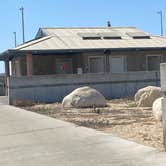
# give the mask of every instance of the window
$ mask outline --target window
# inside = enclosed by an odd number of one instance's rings
[[[153,55],[155,56],[151,55],[153,56],[149,55],[151,56],[147,56],[147,69],[150,71],[159,71],[160,69],[161,56],[157,56]]]

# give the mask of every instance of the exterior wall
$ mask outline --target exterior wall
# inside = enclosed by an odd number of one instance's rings
[[[147,61],[147,56],[161,56],[161,58],[160,63],[165,62],[166,62],[166,51],[137,51],[133,52],[131,51],[128,51],[124,52],[114,52],[110,55],[122,55],[126,57],[126,62],[125,62],[126,67],[126,71],[146,71],[148,70]]]
[[[45,75],[52,74],[56,74],[56,68],[55,63],[56,65],[55,56],[47,55],[43,56],[45,55],[34,55],[33,58],[33,74],[36,75]]]
[[[126,61],[127,71],[146,71],[147,67],[146,66],[146,56],[144,55],[129,55],[126,57]]]
[[[36,102],[47,102],[45,103],[60,101],[69,93],[73,90],[79,87],[84,86],[90,86],[97,89],[99,91],[108,99],[113,98],[118,98],[130,96],[133,96],[138,89],[149,85],[160,86],[159,76],[159,72],[125,72],[123,73],[116,73],[112,74],[108,73],[102,74],[85,74],[77,75],[79,74],[67,75],[63,75],[43,76],[21,77],[15,77],[13,76],[9,78],[9,101],[11,105],[14,100],[30,100]]]
[[[125,51],[127,52],[112,52],[108,53],[100,52],[92,52],[82,53],[82,56],[83,62],[82,66],[84,73],[88,73],[89,71],[89,63],[88,61],[89,57],[98,56],[103,56],[105,59],[105,72],[110,72],[110,63],[109,58],[112,56],[123,56],[124,58],[124,64],[125,68],[124,71],[147,71],[147,56],[152,55],[160,55],[161,57],[161,62],[166,62],[166,52],[164,51],[144,51],[138,52],[140,51],[135,52],[129,51]]]
[[[77,54],[72,55],[73,69],[73,73],[77,73],[77,69],[80,68],[84,69],[83,68],[84,66],[83,57],[81,53]]]
[[[166,61],[166,56],[162,56],[162,63],[165,63]]]
[[[48,75],[59,74],[58,71],[57,67],[57,63],[61,61],[62,62],[67,63],[67,61],[65,60],[70,59],[71,61],[71,68],[73,69],[68,70],[67,73],[76,73],[77,71],[77,67],[82,65],[81,62],[82,64],[81,56],[76,54],[64,55],[57,55],[59,54],[52,55],[47,54],[49,55],[44,54],[46,55],[33,55],[33,61],[34,75]]]
[[[26,63],[26,57],[25,56],[21,56],[19,57],[13,58],[11,62],[12,66],[12,75],[19,76],[25,76],[27,74]]]
[[[27,57],[23,56],[21,57],[20,58],[20,72],[22,76],[26,76],[27,74],[26,62],[26,58]]]

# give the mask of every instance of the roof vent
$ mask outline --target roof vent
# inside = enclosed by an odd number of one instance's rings
[[[143,32],[127,32],[129,33],[125,33],[134,39],[150,39],[150,36],[147,34]]]
[[[101,33],[98,35],[102,36],[103,39],[122,39],[121,35],[115,32],[110,32],[106,33]]]
[[[83,40],[100,40],[101,38],[102,37],[98,34],[96,33],[78,33],[78,35],[82,37]]]

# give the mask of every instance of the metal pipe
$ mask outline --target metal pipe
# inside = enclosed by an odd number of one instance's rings
[[[22,6],[19,10],[21,11],[22,19],[22,31],[23,43],[25,42],[25,38],[24,25],[24,8]]]
[[[14,36],[14,45],[16,48],[17,44],[16,33],[17,32],[13,32]]]
[[[163,14],[161,10],[156,13],[160,15],[160,20],[161,32],[161,36],[163,36]]]

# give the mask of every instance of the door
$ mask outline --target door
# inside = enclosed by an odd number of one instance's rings
[[[104,58],[102,57],[90,57],[89,59],[90,73],[103,73],[104,71]]]
[[[124,72],[124,57],[122,56],[110,56],[110,72],[113,73],[120,72]]]

